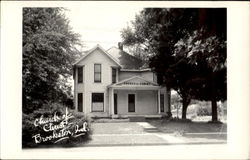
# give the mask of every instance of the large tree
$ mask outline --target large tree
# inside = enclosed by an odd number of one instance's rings
[[[170,88],[175,89],[179,93],[182,98],[183,108],[183,112],[182,118],[186,119],[186,113],[187,107],[191,99],[190,92],[192,88],[190,88],[191,80],[195,72],[193,65],[188,63],[187,56],[175,52],[175,45],[178,41],[182,37],[187,34],[193,29],[197,27],[196,23],[198,18],[197,9],[177,9],[155,8],[148,8],[141,11],[139,15],[136,15],[135,21],[132,23],[132,27],[128,27],[122,30],[122,35],[124,45],[132,46],[136,45],[141,47],[145,52],[148,56],[149,63],[151,68],[157,73],[158,79],[158,84],[167,86],[167,93],[170,93]]]
[[[186,113],[189,102],[193,98],[204,99],[213,101],[213,117],[217,117],[215,111],[214,98],[217,93],[225,93],[225,88],[217,86],[215,81],[216,77],[215,71],[218,70],[218,66],[223,66],[226,58],[225,53],[225,38],[226,33],[225,26],[225,9],[197,9],[193,8],[189,9],[148,8],[140,12],[132,23],[132,27],[128,27],[122,30],[122,36],[125,45],[133,46],[136,45],[141,47],[149,57],[150,67],[156,71],[158,76],[159,84],[168,86],[166,88],[173,88],[179,93],[182,98],[183,107],[182,118],[186,119]],[[205,94],[207,90],[204,89],[204,84],[206,89],[212,89],[211,94]],[[199,54],[204,52],[208,54]],[[206,77],[210,77],[209,81]],[[217,95],[218,99],[221,97]],[[213,50],[212,54],[209,53]],[[217,118],[213,118],[214,121]]]
[[[60,8],[23,8],[23,15],[23,68],[22,72],[23,78],[23,112],[28,113],[40,107],[43,103],[50,102],[59,102],[63,103],[71,93],[70,89],[70,85],[68,85],[67,80],[71,75],[72,71],[71,64],[80,54],[75,45],[80,45],[79,35],[72,32],[72,29],[70,28],[68,19],[64,16],[64,9]]]
[[[226,30],[226,9],[200,9],[199,12],[200,17],[199,28],[178,41],[176,45],[177,52],[183,52],[188,55],[189,63],[194,64],[198,67],[199,73],[197,76],[197,82],[192,94],[194,98],[202,100],[210,100],[212,105],[212,121],[218,121],[217,110],[217,101],[221,100],[223,101],[227,99],[227,84],[226,71],[227,73],[226,60],[227,57],[226,52]]]

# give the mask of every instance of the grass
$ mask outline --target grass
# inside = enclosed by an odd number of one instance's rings
[[[225,124],[216,124],[204,122],[180,122],[176,121],[158,120],[151,120],[147,122],[151,123],[150,124],[158,128],[161,132],[166,133],[174,133],[178,132],[189,133],[205,133],[222,132],[227,132],[227,125]]]
[[[138,134],[143,133],[143,128],[140,126],[135,122],[122,122],[116,123],[118,122],[112,123],[108,122],[106,123],[92,123],[93,134],[125,134],[123,133],[132,134]]]
[[[151,120],[153,121],[148,121],[150,124],[158,128],[159,131],[163,133],[167,133],[180,138],[184,141],[188,143],[195,143],[206,142],[204,143],[214,142],[225,143],[227,139],[227,124],[223,123],[217,123],[197,122],[190,122],[176,121],[156,120]]]
[[[191,144],[199,144],[203,143],[207,144],[212,143],[226,143],[227,137],[226,130],[227,132],[227,125],[225,124],[212,123],[202,122],[197,122],[173,121],[169,121],[165,119],[159,120],[161,119],[156,120],[148,119],[147,121],[151,126],[152,124],[151,128],[156,127],[156,132],[152,132],[152,130],[148,130],[143,125],[138,124],[146,122],[136,122],[102,123],[92,123],[93,131],[93,139],[86,145],[102,145],[119,144],[123,145],[147,144],[155,144],[172,143],[176,144],[180,143]],[[144,134],[148,132],[150,134]],[[162,138],[164,139],[159,139],[159,137]]]

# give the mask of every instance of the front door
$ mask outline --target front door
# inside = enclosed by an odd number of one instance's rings
[[[114,94],[114,114],[117,114],[117,94]]]
[[[128,94],[128,112],[135,112],[135,94]]]

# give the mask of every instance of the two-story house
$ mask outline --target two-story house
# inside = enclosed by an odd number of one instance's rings
[[[113,47],[106,51],[99,45],[97,45],[80,58],[78,61],[73,64],[74,68],[74,103],[76,110],[77,110],[92,117],[126,117],[133,116],[156,117],[160,117],[169,111],[170,103],[170,94],[166,92],[166,88],[158,85],[157,82],[156,75],[147,67],[143,61],[123,51],[122,45],[117,46],[119,48]]]

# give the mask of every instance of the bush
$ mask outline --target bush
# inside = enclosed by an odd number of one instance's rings
[[[199,105],[197,109],[197,116],[212,116],[212,110],[211,101],[202,101],[198,102]],[[220,103],[217,103],[217,108],[218,116],[220,115],[222,116],[223,109],[224,109],[224,113],[225,111],[224,107],[225,108],[224,104]]]
[[[197,116],[211,116],[212,115],[211,111],[212,110],[206,107],[199,107],[197,110]]]
[[[25,147],[61,146],[67,147],[70,146],[74,146],[80,143],[86,142],[90,137],[91,132],[90,127],[89,119],[84,116],[83,113],[77,112],[73,110],[68,109],[68,114],[69,116],[67,121],[66,118],[66,107],[60,104],[55,103],[51,104],[52,103],[48,103],[43,105],[40,109],[36,110],[32,113],[28,114],[23,113],[22,130],[22,146]],[[81,130],[84,124],[87,124],[85,130]],[[51,122],[44,123],[49,117]],[[42,116],[43,121],[38,122]],[[37,140],[35,137],[33,136],[37,136]],[[74,116],[71,118],[69,117]],[[78,133],[75,132],[78,131]]]
[[[190,115],[196,115],[197,109],[197,105],[193,104],[191,105],[189,105],[187,109],[187,114]]]

